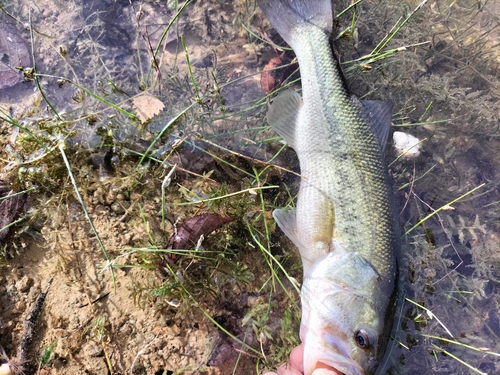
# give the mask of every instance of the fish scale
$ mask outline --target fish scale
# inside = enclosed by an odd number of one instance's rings
[[[392,103],[380,101],[362,101],[349,95],[332,51],[329,39],[333,21],[330,0],[260,0],[259,5],[273,26],[294,51],[299,62],[302,91],[302,99],[297,92],[287,91],[276,97],[267,115],[268,122],[296,152],[300,161],[301,180],[296,209],[279,209],[272,212],[279,226],[299,249],[304,269],[304,279],[301,292],[302,305],[301,338],[304,345],[304,370],[306,375],[311,374],[315,368],[327,365],[347,375],[373,374],[377,368],[385,349],[392,324],[397,290],[397,260],[399,249],[399,237],[391,189],[384,160],[384,153],[392,112]]]

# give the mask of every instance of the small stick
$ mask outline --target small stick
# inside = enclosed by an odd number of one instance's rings
[[[41,314],[42,308],[47,294],[53,279],[50,279],[47,289],[38,296],[28,315],[25,320],[24,325],[24,329],[18,349],[17,354],[18,359],[22,366],[25,367],[25,363],[29,363],[28,352],[29,354],[29,348],[33,339],[33,337],[37,322]]]

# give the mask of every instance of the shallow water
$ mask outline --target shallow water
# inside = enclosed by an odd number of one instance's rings
[[[498,290],[500,283],[500,238],[498,234],[499,178],[500,48],[498,22],[500,2],[429,1],[389,43],[389,48],[407,47],[364,69],[354,61],[374,49],[400,17],[404,17],[419,3],[365,2],[358,7],[357,29],[354,38],[339,40],[339,53],[352,93],[374,99],[389,99],[395,102],[394,129],[407,132],[421,139],[421,153],[414,158],[400,157],[389,143],[388,161],[405,234],[401,270],[406,297],[394,336],[398,343],[389,355],[386,373],[439,374],[499,373],[498,355],[500,340],[500,313]],[[48,141],[60,133],[68,135],[67,146],[77,157],[81,149],[89,152],[102,175],[106,175],[105,155],[111,148],[116,157],[145,151],[159,132],[166,131],[149,151],[168,166],[174,163],[168,156],[179,138],[187,143],[179,157],[183,167],[201,175],[213,169],[216,181],[234,185],[236,190],[257,161],[268,161],[293,171],[297,169],[297,160],[263,121],[269,98],[261,86],[260,73],[271,59],[281,55],[262,40],[264,29],[275,43],[282,43],[261,17],[253,1],[227,2],[218,0],[188,4],[166,34],[162,35],[183,3],[140,1],[73,1],[67,2],[1,2],[0,24],[16,31],[30,51],[29,8],[31,12],[36,63],[46,98],[66,122],[63,128],[52,125],[43,130]],[[43,119],[54,119],[54,114],[37,94],[33,80],[0,91],[0,108],[36,134],[42,133]],[[291,201],[299,180],[290,172],[270,174],[273,185],[288,186],[292,193],[277,197],[277,188],[265,196],[270,208]],[[165,107],[150,109],[156,114],[147,121],[135,117],[142,108],[134,107],[134,99],[145,94],[159,99]],[[227,168],[203,157],[205,151],[230,162]],[[284,75],[284,86],[296,79],[293,64]],[[339,19],[340,31],[349,26],[352,11]],[[287,50],[282,63],[291,63],[294,54]],[[38,149],[23,150],[28,161]],[[193,105],[173,124],[168,123],[189,106]],[[236,158],[227,149],[256,161]],[[156,63],[151,57],[157,48]],[[110,102],[126,112],[110,107]],[[258,280],[260,270],[253,270]]]

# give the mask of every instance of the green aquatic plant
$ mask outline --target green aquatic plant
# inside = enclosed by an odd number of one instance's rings
[[[473,223],[469,225],[466,224],[465,219],[461,215],[457,215],[458,217],[458,223],[456,223],[451,215],[446,216],[447,221],[448,219],[449,229],[444,231],[451,237],[453,234],[457,234],[461,244],[465,244],[466,240],[469,238],[474,241],[478,241],[478,235],[475,233],[482,233],[483,235],[487,233],[486,226],[483,222],[483,224],[480,223],[479,215],[476,215],[475,219]]]

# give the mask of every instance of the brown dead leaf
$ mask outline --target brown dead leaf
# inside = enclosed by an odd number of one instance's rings
[[[213,213],[203,213],[190,218],[177,228],[176,232],[171,236],[167,245],[167,249],[183,249],[188,250],[193,249],[205,238],[212,232],[221,226],[236,219],[233,217],[226,217]],[[176,254],[165,254],[160,262],[159,267],[160,272],[164,274],[163,268],[166,262],[172,264],[180,257]]]
[[[9,231],[9,225],[13,222],[15,218],[21,210],[26,200],[26,195],[14,195],[14,191],[10,190],[6,185],[0,185],[0,194],[4,199],[0,201],[0,244],[7,235]]]
[[[281,65],[284,54],[284,51],[282,54],[273,58],[265,65],[264,70],[261,74],[261,80],[260,78],[261,87],[264,92],[268,94],[273,91],[277,87],[282,83],[273,76],[273,69]]]
[[[164,104],[158,99],[150,95],[145,94],[137,97],[133,101],[133,105],[139,118],[142,124],[144,123],[160,113],[164,108]]]

